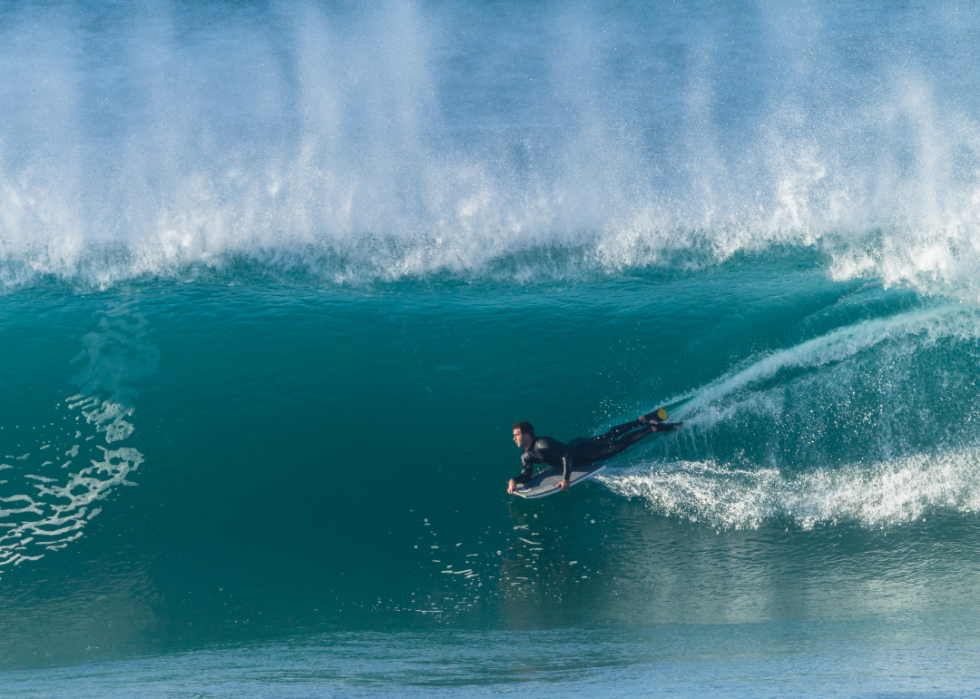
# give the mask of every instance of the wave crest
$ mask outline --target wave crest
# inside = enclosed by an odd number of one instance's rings
[[[705,50],[728,24],[712,25],[698,9],[676,8],[685,35],[633,34],[650,17],[604,9],[614,31],[596,31],[569,9],[514,10],[513,18],[483,16],[482,10],[433,11],[409,2],[390,2],[369,13],[321,10],[311,4],[273,5],[254,16],[210,7],[161,7],[138,18],[110,9],[99,20],[104,41],[88,42],[86,19],[54,6],[5,8],[0,25],[0,80],[5,117],[0,129],[0,282],[10,289],[51,277],[98,288],[145,277],[183,278],[250,267],[261,276],[301,274],[318,283],[346,284],[448,275],[525,282],[534,278],[563,279],[655,266],[685,268],[788,246],[823,252],[827,273],[841,280],[862,276],[975,299],[980,268],[980,128],[975,105],[946,89],[947,74],[870,54],[842,75],[854,48],[833,32],[795,37],[789,44],[819,42],[792,78],[765,58],[788,53],[783,41],[797,30],[792,11],[753,9],[787,32],[748,37],[744,57],[759,73],[715,64]],[[530,26],[537,59],[527,64],[526,86],[505,70],[481,71],[476,65],[510,65]],[[653,66],[676,52],[660,72],[636,73],[620,61],[624,50]],[[941,24],[920,27],[922,43],[952,39]],[[848,20],[855,33],[868,31],[863,13]],[[478,52],[457,37],[484,36]],[[964,44],[961,66],[977,65]],[[173,28],[208,25],[207,35]]]

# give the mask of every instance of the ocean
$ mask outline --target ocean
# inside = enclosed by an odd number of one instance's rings
[[[0,4],[0,697],[580,696],[585,697],[974,697],[980,681],[980,8],[953,2],[299,2],[106,2]],[[510,425],[522,419],[559,441],[590,436],[664,405],[683,428],[641,440],[591,481],[543,501],[510,497],[505,485],[521,468]]]

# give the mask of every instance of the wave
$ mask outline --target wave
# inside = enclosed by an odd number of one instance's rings
[[[851,521],[870,528],[912,522],[935,510],[972,514],[980,504],[980,445],[972,428],[977,410],[975,387],[968,377],[980,337],[980,319],[972,306],[959,304],[917,310],[847,325],[789,348],[755,356],[713,381],[665,402],[676,406],[672,415],[686,424],[673,440],[661,442],[631,467],[601,479],[616,493],[648,502],[653,511],[723,528],[757,528],[766,523],[790,521],[805,529]]]
[[[872,69],[839,74],[847,47],[824,31],[819,55],[798,63],[796,76],[765,68],[756,76],[734,73],[704,57],[720,28],[690,15],[680,57],[660,74],[633,74],[614,59],[623,49],[656,63],[666,35],[636,40],[636,16],[611,14],[619,44],[560,8],[485,24],[478,11],[439,15],[412,3],[392,2],[367,16],[347,8],[328,14],[311,5],[273,5],[254,16],[212,9],[163,8],[138,20],[111,12],[104,17],[107,52],[86,42],[83,20],[59,7],[5,9],[0,55],[5,121],[0,130],[0,284],[13,289],[51,278],[101,288],[144,277],[177,279],[256,267],[260,276],[300,274],[318,284],[353,284],[444,275],[508,280],[563,279],[649,267],[690,268],[786,246],[813,249],[824,255],[823,269],[836,280],[866,277],[974,300],[980,264],[980,175],[973,165],[980,153],[980,121],[976,106],[945,90],[945,77],[930,65],[897,64],[890,55],[867,55]],[[512,61],[530,21],[542,56],[526,65],[529,89],[522,91],[504,72],[490,77],[466,62],[470,48],[446,37],[487,32],[478,64]],[[786,47],[768,35],[743,51],[756,64]],[[774,10],[766,20],[792,35],[795,17]],[[745,105],[726,92],[727,85],[768,96]],[[209,35],[174,28],[207,20]],[[942,40],[947,27],[930,27],[922,40]],[[732,124],[719,116],[738,107],[746,116]],[[973,65],[968,47],[956,55]]]
[[[980,301],[980,256],[972,249],[973,231],[960,239],[940,238],[931,229],[920,233],[896,232],[890,237],[879,234],[871,243],[833,233],[816,234],[811,230],[784,231],[774,243],[768,235],[754,236],[748,229],[736,244],[725,232],[674,228],[633,228],[596,232],[552,231],[554,240],[545,243],[501,231],[477,235],[460,232],[435,235],[426,232],[400,238],[368,232],[335,239],[328,235],[303,238],[284,233],[266,242],[229,237],[221,241],[167,230],[158,236],[126,243],[90,244],[58,237],[25,245],[0,244],[0,286],[9,291],[53,282],[83,289],[106,289],[130,283],[161,281],[276,281],[335,287],[361,288],[390,282],[456,280],[524,285],[561,282],[576,283],[647,271],[693,272],[721,264],[742,253],[777,262],[795,256],[795,251],[816,254],[811,263],[834,281],[868,280],[888,288],[899,287],[973,303]],[[885,240],[890,252],[881,253],[878,241]]]

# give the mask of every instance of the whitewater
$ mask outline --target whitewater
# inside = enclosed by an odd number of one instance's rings
[[[0,546],[0,696],[412,696],[513,693],[529,696],[974,696],[978,685],[976,593],[980,584],[980,96],[979,12],[957,3],[545,3],[481,2],[120,3],[71,1],[0,6]],[[544,501],[515,501],[504,491],[520,465],[509,427],[521,419],[560,441],[595,434],[663,405],[684,428],[646,440],[611,461],[596,480]]]

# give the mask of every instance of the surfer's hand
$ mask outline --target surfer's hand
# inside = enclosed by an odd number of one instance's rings
[[[567,480],[561,480],[556,487],[563,491],[568,489],[571,483]]]
[[[513,479],[512,478],[509,482],[507,490],[508,494],[513,494],[515,485],[515,483]]]

